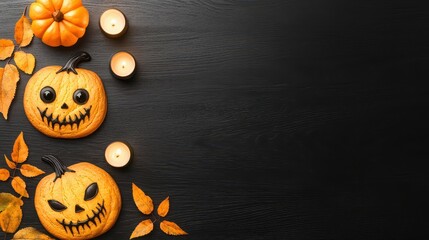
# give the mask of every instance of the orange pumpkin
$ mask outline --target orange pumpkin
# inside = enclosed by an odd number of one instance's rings
[[[82,4],[81,0],[37,0],[31,4],[30,8],[29,15],[32,20],[32,29],[36,37],[40,38],[42,42],[52,47],[63,46],[69,47],[73,45],[84,35],[89,22],[89,13],[85,7]]]

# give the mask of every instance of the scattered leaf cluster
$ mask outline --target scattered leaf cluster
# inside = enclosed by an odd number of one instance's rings
[[[44,174],[44,171],[30,164],[24,163],[27,159],[29,152],[28,146],[25,142],[23,132],[21,132],[14,142],[13,149],[11,155],[11,161],[5,154],[4,156],[7,166],[11,169],[4,168],[0,168],[0,181],[6,181],[11,179],[11,185],[15,192],[21,196],[17,197],[9,193],[0,193],[0,226],[2,231],[8,233],[12,233],[16,231],[21,223],[22,215],[22,211],[21,207],[23,204],[22,197],[29,198],[24,179],[19,176],[15,176],[15,174],[18,170],[22,175],[22,176],[32,178]]]
[[[18,69],[27,74],[32,74],[35,66],[35,58],[33,54],[24,52],[21,48],[27,47],[31,42],[34,36],[29,19],[25,15],[26,11],[25,9],[20,19],[15,23],[15,34],[14,32],[15,43],[9,39],[0,39],[0,60],[8,60],[3,68],[0,67],[0,111],[5,119],[7,120],[10,106],[14,98],[16,90],[16,86],[20,78]],[[16,66],[10,63],[12,55]]]
[[[147,195],[136,185],[132,182],[132,192],[134,201],[139,211],[146,215],[148,215],[152,213],[154,209],[153,200]],[[144,236],[148,234],[154,229],[154,223],[151,219],[147,219],[140,222],[136,227],[129,238],[131,239]],[[160,229],[165,233],[169,235],[187,235],[187,233],[183,230],[175,223],[167,220],[160,221]],[[157,213],[160,217],[164,217],[168,215],[170,205],[169,196],[158,205]]]

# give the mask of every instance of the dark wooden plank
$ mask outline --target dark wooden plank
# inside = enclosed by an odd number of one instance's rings
[[[74,51],[85,50],[91,53],[93,60],[81,66],[97,72],[104,81],[109,101],[108,116],[100,129],[89,137],[78,140],[59,140],[46,137],[35,130],[26,119],[22,104],[23,91],[29,77],[22,73],[16,97],[11,108],[9,121],[0,120],[0,154],[9,154],[15,137],[23,130],[30,148],[30,162],[49,172],[49,168],[39,161],[45,153],[56,153],[68,164],[84,161],[94,162],[112,174],[120,186],[124,203],[121,215],[114,229],[99,239],[125,239],[145,216],[137,212],[131,197],[131,182],[137,183],[158,203],[170,195],[172,207],[167,219],[176,222],[188,232],[190,239],[427,239],[427,214],[428,150],[429,91],[427,87],[429,57],[429,12],[423,1],[275,1],[189,0],[131,1],[84,1],[92,15],[86,36],[72,48],[49,48],[36,39],[26,50],[37,55],[37,70],[48,65],[61,65]],[[98,19],[102,12],[111,7],[120,8],[130,21],[130,29],[122,39],[107,39],[100,33]],[[138,62],[138,73],[133,81],[123,82],[113,79],[108,70],[108,62],[111,55],[120,50],[132,51]],[[128,141],[134,147],[135,159],[128,168],[112,169],[104,160],[104,148],[117,138]],[[0,38],[12,38],[14,25],[28,1],[0,2]],[[22,227],[31,226],[42,229],[30,199],[25,201]],[[168,238],[157,228],[146,239],[163,239]],[[33,196],[37,180],[27,180],[29,192]],[[7,183],[0,183],[0,191],[12,191]]]

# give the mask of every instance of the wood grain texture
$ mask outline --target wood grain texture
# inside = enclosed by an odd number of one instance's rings
[[[91,18],[87,33],[73,48],[49,48],[36,39],[27,50],[37,56],[36,70],[48,65],[62,65],[70,55],[79,50],[89,51],[94,60],[81,66],[97,72],[104,81],[109,101],[108,115],[100,129],[89,137],[78,140],[61,140],[48,138],[36,131],[26,119],[22,104],[23,92],[29,77],[23,74],[7,121],[0,120],[0,154],[10,154],[14,140],[22,129],[30,149],[30,162],[49,172],[49,167],[41,163],[40,157],[48,152],[58,155],[69,165],[81,161],[90,161],[107,170],[118,181],[123,197],[123,210],[115,227],[99,239],[126,239],[144,216],[138,212],[132,200],[131,182],[136,182],[157,204],[170,195],[170,211],[166,219],[178,223],[189,235],[183,238],[196,239],[428,239],[427,231],[429,164],[429,90],[427,86],[429,59],[429,11],[422,1],[415,1],[269,0],[260,1],[244,0],[151,0],[143,1],[83,0],[90,12]],[[106,39],[97,26],[102,11],[116,6],[125,13],[130,23],[129,32],[121,39]],[[108,70],[108,62],[111,55],[120,49],[132,52],[138,61],[138,71],[133,81],[123,82],[113,79]],[[104,148],[114,140],[127,140],[133,147],[135,156],[131,165],[123,169],[112,169],[104,160]],[[0,38],[12,38],[14,25],[28,1],[0,2]],[[22,227],[32,226],[42,230],[30,198],[25,200]],[[146,239],[175,239],[159,231],[159,220]],[[30,196],[34,195],[37,179],[27,182]],[[0,183],[0,191],[12,191],[7,184]]]

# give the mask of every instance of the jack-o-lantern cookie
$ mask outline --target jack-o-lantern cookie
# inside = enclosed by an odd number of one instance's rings
[[[84,137],[94,132],[103,122],[107,112],[107,98],[102,81],[98,75],[92,71],[80,68],[76,68],[79,62],[91,60],[91,56],[85,52],[81,52],[69,60],[64,67],[56,66],[48,66],[40,70],[32,76],[26,86],[24,96],[24,109],[27,117],[33,126],[41,132],[48,136],[58,138],[79,138]]]
[[[45,176],[38,184],[35,193],[34,201],[36,211],[40,221],[46,230],[59,239],[91,239],[101,235],[110,229],[116,221],[119,215],[121,208],[121,197],[119,189],[113,178],[104,170],[88,162],[81,162],[67,167],[58,159],[51,155],[46,155],[41,159],[48,163],[55,169],[55,173]]]

